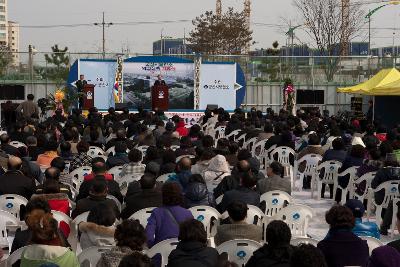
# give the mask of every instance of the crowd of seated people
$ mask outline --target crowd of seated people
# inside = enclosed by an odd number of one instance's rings
[[[20,116],[16,123],[8,125],[6,132],[0,136],[0,194],[17,194],[29,200],[27,206],[19,212],[27,227],[16,231],[11,252],[28,245],[21,257],[20,266],[40,266],[44,263],[51,263],[57,266],[79,266],[75,250],[66,239],[74,235],[69,228],[55,220],[52,211],[62,212],[73,219],[87,214],[87,218],[77,226],[80,248],[84,250],[93,246],[112,246],[111,250],[103,252],[97,266],[157,266],[161,263],[159,255],[149,259],[145,252],[166,239],[177,238],[179,243],[169,256],[168,267],[195,266],[203,267],[236,266],[211,246],[208,233],[200,219],[194,217],[190,209],[197,206],[213,207],[221,214],[228,213],[227,219],[212,223],[216,231],[213,240],[216,246],[233,239],[250,239],[264,245],[254,252],[246,266],[396,266],[400,258],[399,246],[396,241],[376,250],[370,256],[367,243],[358,236],[371,236],[377,238],[387,234],[391,224],[392,208],[385,209],[382,226],[364,221],[365,203],[349,199],[345,205],[334,205],[326,214],[329,231],[316,247],[312,245],[291,246],[291,230],[285,222],[277,220],[268,223],[265,229],[247,221],[249,205],[265,209],[260,195],[276,190],[293,194],[292,182],[283,165],[273,156],[269,162],[262,162],[252,149],[235,139],[245,133],[245,140],[255,139],[264,144],[263,151],[275,147],[289,147],[297,152],[290,162],[310,154],[321,155],[322,162],[334,160],[342,164],[340,171],[357,166],[357,176],[373,171],[377,172],[370,186],[375,189],[385,181],[400,180],[399,162],[397,157],[400,153],[400,127],[389,129],[377,122],[362,125],[357,121],[334,116],[322,116],[318,110],[305,111],[299,110],[295,117],[282,109],[278,114],[269,109],[266,114],[254,109],[247,113],[239,108],[230,114],[221,108],[206,111],[198,124],[189,127],[179,115],[168,119],[162,111],[151,112],[140,108],[135,114],[125,110],[121,114],[111,108],[105,116],[92,107],[85,118],[79,110],[74,110],[68,117],[59,112],[52,117],[40,121],[34,116]],[[146,224],[130,219],[139,211],[146,208],[152,209]],[[82,167],[91,167],[91,172],[85,174],[78,187],[70,172],[78,171]],[[239,130],[237,136],[217,138],[216,127],[225,127],[225,136]],[[90,146],[110,152],[100,155],[89,155]],[[345,188],[350,181],[348,177],[339,177],[338,184]],[[131,181],[123,187],[119,182],[119,177],[132,177]],[[302,188],[310,189],[311,177],[305,177]],[[328,183],[331,198],[338,200],[332,185]],[[383,200],[384,193],[378,191],[374,196],[378,202]],[[23,142],[25,146],[13,147],[12,141]],[[366,188],[361,185],[354,190],[365,192]],[[116,176],[113,170],[120,167],[120,174]],[[168,176],[162,182],[157,179],[163,175]],[[385,253],[391,254],[391,260],[384,258]],[[320,194],[325,197],[325,184]],[[299,172],[303,171],[305,165],[299,165]]]

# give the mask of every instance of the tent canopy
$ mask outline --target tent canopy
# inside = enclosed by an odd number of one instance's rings
[[[400,73],[397,69],[393,68],[391,69],[384,69],[379,72],[370,79],[360,84],[354,86],[342,88],[338,88],[337,92],[343,93],[347,93],[367,95],[400,95]]]

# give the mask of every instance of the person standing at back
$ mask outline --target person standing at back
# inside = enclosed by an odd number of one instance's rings
[[[23,102],[17,107],[16,112],[18,113],[22,113],[23,117],[28,118],[29,118],[34,114],[40,115],[39,114],[39,109],[37,104],[33,102],[34,98],[34,95],[32,94],[28,94],[27,96],[27,100]]]

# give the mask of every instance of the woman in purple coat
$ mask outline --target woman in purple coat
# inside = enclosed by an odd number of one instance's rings
[[[163,206],[154,209],[149,219],[146,227],[146,231],[148,247],[150,248],[161,241],[172,238],[177,238],[179,234],[179,224],[185,221],[194,218],[190,211],[182,207],[183,203],[183,196],[181,188],[179,184],[174,182],[164,183],[162,190],[162,196]]]
[[[328,267],[357,266],[366,267],[369,257],[369,249],[366,241],[363,240],[354,234],[352,230],[355,224],[355,219],[351,210],[344,206],[335,205],[325,215],[326,222],[330,225],[330,229],[326,237],[318,243],[317,247],[321,250],[325,257]]]

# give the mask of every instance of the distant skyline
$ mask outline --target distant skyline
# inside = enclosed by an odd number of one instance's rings
[[[144,22],[190,20],[186,22],[159,24],[125,25],[116,25],[106,28],[106,46],[107,52],[118,52],[129,49],[131,54],[152,53],[152,42],[159,39],[162,31],[165,36],[176,38],[183,38],[185,31],[187,36],[193,27],[190,21],[206,11],[215,9],[215,0],[203,0],[199,1],[191,0],[156,0],[148,1],[128,0],[19,0],[12,0],[7,2],[9,11],[8,16],[9,20],[16,21],[23,26],[81,24],[91,24],[101,21],[102,12],[105,11],[106,22],[120,23],[129,22]],[[70,52],[100,52],[102,45],[101,37],[102,31],[100,26],[83,26],[79,27],[35,28],[21,28],[20,35],[20,51],[26,51],[29,44],[34,45],[38,51],[46,52],[50,51],[50,47],[56,43],[63,47],[68,45]],[[273,41],[277,40],[281,46],[286,44],[286,37],[283,29],[274,24],[283,24],[283,17],[287,20],[292,20],[294,25],[299,22],[300,18],[292,4],[292,0],[252,0],[252,27],[255,44],[252,49],[270,47]],[[373,18],[372,28],[400,27],[400,6],[392,6],[381,9]],[[393,42],[393,30],[374,29],[372,33],[372,47],[381,46],[391,46]],[[238,10],[243,10],[243,0],[224,0],[223,5],[224,10],[231,6]],[[295,43],[311,43],[304,31],[300,30],[296,34],[298,38]],[[394,41],[395,45],[400,45],[400,30],[395,30]],[[363,35],[353,41],[368,41],[367,32],[365,29]],[[378,4],[365,5],[366,10],[378,6]]]

